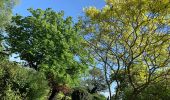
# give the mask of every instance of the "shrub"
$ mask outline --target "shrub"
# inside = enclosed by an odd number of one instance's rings
[[[80,88],[75,88],[71,96],[72,98],[72,100],[92,100],[91,96],[87,91],[86,89]]]
[[[17,64],[5,61],[1,61],[3,62],[0,62],[0,98],[3,98],[9,100],[18,100],[22,99],[27,100],[42,100],[47,98],[47,95],[49,92],[48,82],[45,79],[45,75],[40,72],[38,72],[32,69],[24,68],[20,66]]]
[[[93,99],[91,100],[106,100],[106,97],[103,95],[95,93],[95,94],[92,95],[92,97]]]

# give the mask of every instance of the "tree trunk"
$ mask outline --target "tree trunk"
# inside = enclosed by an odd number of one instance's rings
[[[111,96],[112,96],[111,92],[110,83],[107,77],[107,65],[106,60],[107,62],[107,56],[106,56],[104,64],[104,74],[106,83],[108,87],[109,93],[109,100],[112,100]]]
[[[128,100],[133,100],[137,99],[137,97],[140,92],[141,91],[139,91],[135,89],[134,90],[130,96]]]
[[[92,94],[97,92],[97,87],[96,86],[89,92]]]
[[[50,95],[48,100],[54,100],[55,97],[57,93],[57,91],[54,87],[51,92],[51,95]]]

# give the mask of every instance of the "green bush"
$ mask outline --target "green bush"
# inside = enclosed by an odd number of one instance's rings
[[[95,94],[92,95],[92,97],[93,99],[91,100],[106,100],[106,97],[103,95],[95,93]]]
[[[67,96],[65,95],[61,92],[56,95],[54,100],[72,100],[70,96]]]
[[[90,94],[88,93],[86,89],[80,88],[75,88],[71,96],[72,98],[72,100],[92,100],[92,98]]]
[[[5,61],[1,61],[3,62],[0,62],[0,98],[4,100],[23,100],[21,99],[28,100],[42,100],[46,99],[49,92],[48,82],[45,80],[45,76],[41,73],[40,72],[36,72],[35,70],[27,68],[24,68],[16,64],[9,62]]]

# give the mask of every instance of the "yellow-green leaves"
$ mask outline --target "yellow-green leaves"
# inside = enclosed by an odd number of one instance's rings
[[[89,9],[85,8],[84,12],[85,10],[86,15],[92,17],[90,18],[94,18],[97,17],[100,11],[101,10],[96,9],[98,8],[92,7],[87,8]]]
[[[169,32],[170,26],[169,27],[170,18],[169,20],[170,12],[169,14],[170,4],[168,0],[110,0],[106,0],[106,5],[101,9],[97,9],[93,7],[90,7],[85,10],[86,15],[89,19],[85,24],[86,27],[84,31],[91,39],[87,39],[95,59],[96,58],[97,62],[107,64],[103,67],[107,67],[108,70],[107,75],[113,74],[118,77],[121,70],[123,72],[122,75],[125,81],[121,83],[121,82],[118,78],[114,78],[113,82],[117,82],[118,88],[119,89],[115,91],[120,91],[122,86],[118,86],[125,83],[130,85],[134,89],[134,93],[142,91],[143,86],[150,83],[150,81],[154,81],[155,77],[161,76],[159,72],[161,69],[161,75],[162,74],[167,74],[168,70],[162,70],[163,69],[169,67],[170,57],[170,52],[169,47],[170,37]],[[112,70],[113,73],[108,72]],[[133,99],[132,97],[128,99]],[[89,29],[93,29],[92,31]]]
[[[1,0],[0,3],[0,21],[1,21],[0,25],[0,29],[4,28],[8,23],[9,25],[9,22],[12,16],[12,8],[17,4],[15,3],[19,0]]]

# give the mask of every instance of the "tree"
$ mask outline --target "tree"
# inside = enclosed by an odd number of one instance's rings
[[[158,78],[169,74],[170,51],[170,47],[169,43],[170,41],[169,28],[170,30],[169,21],[170,21],[169,16],[170,5],[168,0],[161,1],[149,0],[106,0],[106,6],[100,10],[94,7],[87,8],[85,11],[87,17],[84,22],[84,27],[83,25],[84,30],[82,33],[84,37],[88,43],[87,48],[91,51],[91,55],[93,55],[97,63],[103,66],[103,68],[105,75],[105,79],[110,91],[110,100],[112,95],[110,86],[114,82],[116,85],[114,97],[115,100],[122,98],[122,95],[126,95],[122,91],[125,87],[129,87],[131,91],[129,91],[130,95],[127,99],[132,100],[136,98],[143,91],[152,84],[156,84]]]
[[[79,24],[74,24],[71,17],[69,17],[63,18],[64,14],[62,11],[57,13],[50,9],[47,9],[44,11],[40,9],[35,10],[31,9],[29,9],[32,15],[27,17],[23,17],[19,15],[14,16],[12,19],[12,24],[10,25],[6,28],[6,32],[8,33],[7,37],[4,37],[8,45],[6,46],[8,50],[12,53],[17,53],[21,59],[26,61],[26,66],[30,66],[29,67],[34,69],[37,71],[43,71],[45,74],[49,82],[49,84],[51,88],[51,96],[48,98],[51,100],[55,97],[56,93],[58,93],[63,90],[69,90],[69,87],[75,85],[83,72],[84,72],[87,67],[87,63],[84,61],[88,58],[84,56],[87,52],[86,51],[83,47],[83,45],[79,45],[84,43],[84,42],[83,38],[77,33],[80,31]],[[62,89],[65,88],[67,89]]]
[[[104,80],[104,76],[102,72],[99,68],[93,68],[89,70],[89,75],[86,77],[87,78],[82,81],[82,84],[84,84],[84,86],[88,91],[91,95],[92,94],[105,91],[107,88],[106,82]]]
[[[2,45],[2,36],[4,33],[3,34],[5,26],[8,25],[11,19],[12,15],[12,9],[14,6],[15,4],[16,6],[17,0],[1,0],[0,3],[0,56],[1,58],[7,55],[8,54],[3,51],[4,49]]]
[[[72,100],[92,100],[92,97],[91,96],[86,89],[80,88],[75,88],[72,94],[71,95]]]
[[[136,98],[136,99],[143,100],[157,100],[161,99],[165,100],[170,98],[169,92],[170,92],[169,84],[168,84],[170,80],[169,79],[169,75],[164,75],[166,76],[161,77],[156,80],[156,83],[148,85],[148,87],[147,87],[142,91],[141,92]],[[131,96],[129,91],[133,90],[129,87],[127,87],[122,90],[122,91],[124,95],[122,95],[122,98],[125,100]]]
[[[0,30],[2,30],[8,23],[9,25],[10,20],[12,16],[12,9],[14,6],[15,4],[16,6],[17,0],[1,0],[0,3],[0,22],[1,20],[0,26]]]

